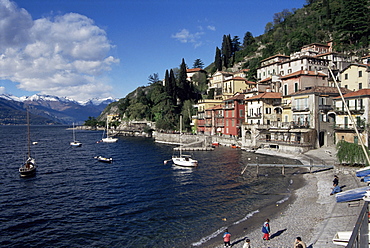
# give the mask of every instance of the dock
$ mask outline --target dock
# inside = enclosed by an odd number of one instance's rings
[[[181,150],[184,151],[212,151],[215,149],[212,147],[182,147]],[[181,149],[179,147],[175,147],[175,148],[173,149],[177,151]]]
[[[335,167],[331,165],[320,164],[316,165],[317,164],[304,165],[300,165],[282,164],[247,164],[245,168],[242,170],[241,174],[243,174],[249,165],[250,166],[255,166],[257,171],[257,176],[259,172],[259,167],[281,167],[282,169],[282,175],[285,175],[285,168],[309,168],[310,173],[312,172],[312,168],[331,169],[332,169]]]

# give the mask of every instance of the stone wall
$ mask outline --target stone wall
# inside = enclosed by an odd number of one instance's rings
[[[200,135],[190,135],[184,134],[181,136],[182,142],[185,145],[196,147],[207,147],[212,145],[212,143],[218,143],[222,145],[227,146],[236,145],[241,147],[241,139],[234,138],[232,137],[222,136],[212,135],[214,136]],[[163,133],[157,132],[153,132],[153,136],[156,142],[162,143],[175,144],[180,144],[180,138],[179,134]]]

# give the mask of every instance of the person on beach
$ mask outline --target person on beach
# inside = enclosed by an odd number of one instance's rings
[[[231,235],[228,231],[228,229],[226,229],[224,235],[223,234],[224,246],[227,247],[231,247],[230,241],[231,237]]]
[[[245,239],[245,242],[242,248],[251,248],[250,243],[250,239],[246,238],[248,239]]]
[[[337,175],[334,175],[333,185],[336,184],[334,185],[339,185],[339,179]]]
[[[269,219],[266,219],[266,220],[263,225],[262,230],[263,234],[264,232],[263,239],[264,240],[269,240],[270,236],[269,237],[270,231]]]
[[[296,237],[294,244],[294,248],[300,248],[298,247],[306,248],[306,244],[302,241],[301,237]]]
[[[335,187],[331,189],[333,190],[332,191],[330,195],[333,195],[337,193],[341,192],[341,188],[336,184],[332,185]]]

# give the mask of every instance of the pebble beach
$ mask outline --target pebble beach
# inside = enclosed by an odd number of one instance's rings
[[[246,238],[251,239],[251,248],[284,248],[288,247],[292,248],[296,237],[300,236],[309,248],[327,248],[344,247],[333,244],[332,239],[337,231],[352,231],[360,211],[362,203],[353,206],[347,203],[336,203],[335,195],[330,195],[334,175],[339,175],[339,185],[343,187],[343,190],[364,186],[355,175],[355,168],[346,168],[335,166],[334,169],[326,170],[319,170],[303,173],[294,180],[302,180],[301,184],[297,185],[288,201],[282,204],[277,204],[261,211],[260,216],[253,218],[253,223],[248,222],[242,223],[232,229],[229,229],[232,235],[231,243],[233,248],[242,248]],[[315,160],[316,163],[324,162],[327,164],[335,164],[335,149],[325,148],[314,150],[302,155],[297,155],[281,154],[271,151],[262,151],[267,154],[286,157],[293,157],[300,160],[303,164],[307,164],[307,160]],[[261,229],[263,223],[266,218],[270,218],[271,234],[271,239],[267,241],[263,240]],[[213,247],[220,248],[224,247],[221,236],[220,242],[206,247]]]

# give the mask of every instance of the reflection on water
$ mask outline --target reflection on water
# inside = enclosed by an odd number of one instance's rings
[[[193,170],[196,170],[196,168],[188,167],[182,167],[172,164],[172,168],[174,179],[177,182],[182,185],[184,185],[188,184],[192,182],[192,174]]]

